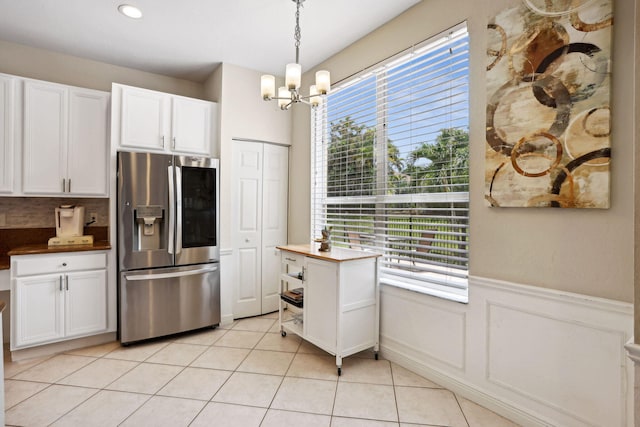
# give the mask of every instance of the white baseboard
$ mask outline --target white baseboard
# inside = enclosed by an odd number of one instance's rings
[[[19,350],[15,350],[11,352],[11,361],[18,361],[32,358],[45,356],[92,346],[103,344],[110,342],[116,341],[116,332],[109,332],[102,334],[59,342],[50,344],[37,346]]]
[[[626,352],[627,350],[627,355],[636,365],[640,365],[640,345],[636,343],[634,343],[632,339],[625,345]]]
[[[221,274],[220,283],[221,287],[220,291],[221,303],[221,327],[232,323],[234,318],[232,311],[232,305],[233,285],[236,279],[234,270],[233,249],[229,248],[222,248],[220,252],[220,262]]]
[[[631,304],[472,276],[469,281],[469,304],[461,304],[388,286],[382,286],[381,305],[381,349],[385,357],[436,382],[525,426],[561,425],[566,426],[598,425],[603,426],[627,426],[633,418],[633,397],[631,361],[626,357],[624,346],[632,335],[633,321],[633,308]]]
[[[234,322],[234,318],[232,314],[227,314],[229,315],[224,315],[221,317],[221,321],[220,326],[226,326],[230,325]]]
[[[420,361],[408,357],[401,352],[396,350],[393,345],[389,345],[381,344],[381,353],[382,357],[428,379],[433,382],[459,395],[501,415],[523,426],[547,426],[550,425],[536,418],[525,410],[516,407],[481,391],[473,387],[467,382],[441,372],[441,371],[431,368]]]

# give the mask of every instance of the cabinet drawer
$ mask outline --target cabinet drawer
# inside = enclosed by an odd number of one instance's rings
[[[304,259],[305,259],[304,255],[298,254],[292,252],[282,251],[281,259],[283,264],[285,264],[294,267],[302,268],[304,264]]]
[[[106,268],[106,253],[102,252],[98,253],[88,253],[68,253],[37,255],[26,255],[14,257],[11,267],[15,276],[22,276],[40,274],[67,272],[79,270],[85,270]]]

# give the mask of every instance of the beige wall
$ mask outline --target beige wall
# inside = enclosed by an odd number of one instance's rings
[[[634,57],[627,52],[633,43],[635,10],[632,0],[614,0],[615,15],[612,90],[612,143],[611,208],[607,210],[487,208],[484,199],[485,104],[485,30],[489,18],[505,8],[519,5],[518,0],[457,0],[454,8],[450,0],[425,0],[317,67],[330,70],[335,82],[467,19],[470,34],[471,52],[470,103],[471,182],[470,275],[478,276],[628,302],[633,302],[634,257],[633,146],[635,124],[632,112],[634,107]],[[296,110],[293,127],[294,151],[291,176],[297,186],[291,190],[294,200],[309,200],[309,121],[307,112]],[[290,236],[292,241],[306,241],[309,231],[309,210],[299,210],[290,220]]]
[[[264,102],[260,96],[260,72],[251,70],[230,64],[224,64],[217,68],[204,85],[206,95],[209,99],[220,101],[220,120],[222,124],[220,130],[221,188],[221,205],[220,218],[222,226],[221,235],[222,249],[232,248],[231,212],[232,208],[232,173],[230,165],[232,165],[232,149],[233,139],[250,139],[285,144],[291,144],[291,112],[284,112],[279,110],[275,102]]]
[[[317,67],[331,70],[333,81],[338,81],[370,65],[467,19],[471,36],[471,232],[470,274],[629,302],[633,302],[634,252],[633,142],[635,137],[634,110],[634,72],[637,60],[626,52],[634,39],[636,13],[633,1],[615,0],[615,15],[612,91],[613,152],[611,208],[607,210],[487,209],[484,200],[484,115],[486,98],[484,89],[485,29],[489,17],[506,7],[517,6],[518,0],[459,0],[453,8],[449,0],[428,0],[421,3]],[[222,196],[223,200],[222,223],[228,225],[230,217],[229,169],[231,140],[235,138],[258,139],[291,144],[289,242],[306,242],[309,237],[309,112],[305,107],[282,113],[273,102],[265,103],[258,97],[260,73],[227,64],[220,67],[204,85],[196,83],[0,41],[0,72],[109,91],[112,81],[188,96],[212,99],[220,102],[222,122],[219,153],[222,160]],[[231,246],[231,231],[223,226],[222,246]]]
[[[640,40],[640,1],[636,0],[635,19],[633,38],[636,41],[635,46],[635,102],[634,104],[635,108],[632,115],[632,120],[635,120],[635,136],[633,142],[635,148],[640,142],[640,43],[637,41]],[[635,343],[640,343],[640,250],[638,250],[638,242],[640,242],[640,227],[634,227],[634,241],[637,243],[634,247],[634,260],[635,272],[634,276],[635,290],[635,314],[634,325]],[[634,186],[637,189],[640,184],[640,167],[640,150],[635,149]],[[636,190],[633,194],[635,202],[635,208],[634,225],[640,223],[640,193]],[[640,367],[636,374],[636,385],[640,388]],[[637,420],[635,425],[640,425],[640,409],[636,413]],[[640,393],[636,393],[636,402],[640,403]],[[636,407],[640,407],[637,403]]]
[[[0,72],[25,77],[110,92],[112,82],[118,83],[197,98],[203,98],[203,84],[118,66],[31,47],[0,40]]]

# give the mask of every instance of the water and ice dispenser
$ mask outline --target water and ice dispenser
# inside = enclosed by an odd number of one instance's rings
[[[163,223],[165,219],[164,214],[164,210],[162,206],[147,205],[137,206],[134,212],[134,250],[138,251],[143,250],[164,249],[163,227]]]

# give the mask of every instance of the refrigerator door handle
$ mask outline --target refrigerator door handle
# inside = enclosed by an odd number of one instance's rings
[[[202,274],[217,271],[219,267],[207,268],[201,268],[193,270],[180,272],[175,272],[154,274],[132,275],[131,276],[125,275],[126,281],[140,281],[156,279],[161,279],[182,277]]]
[[[171,165],[166,169],[168,170],[169,196],[169,227],[168,246],[167,250],[169,254],[173,254],[174,252],[175,213],[175,198],[174,189],[173,166]]]
[[[176,244],[175,253],[178,254],[181,252],[182,248],[182,186],[181,167],[177,165],[175,169],[176,177],[175,189],[176,195]]]

